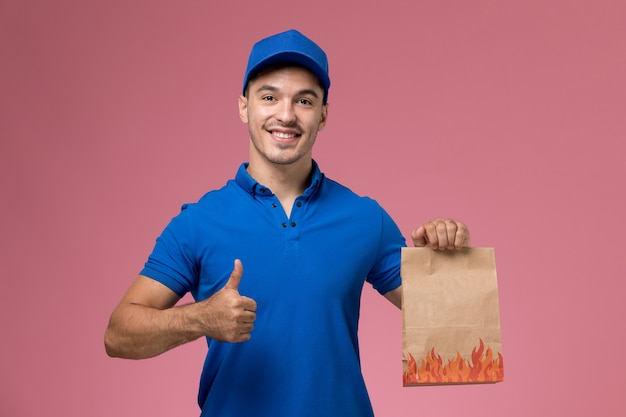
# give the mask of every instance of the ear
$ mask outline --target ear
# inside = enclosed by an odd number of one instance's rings
[[[242,122],[247,124],[248,122],[248,117],[247,108],[248,100],[246,96],[240,95],[238,101],[239,112],[239,116]]]
[[[321,115],[320,123],[318,129],[318,131],[321,131],[325,126],[327,121],[328,113],[328,108],[329,104],[327,103],[325,104],[324,104],[322,108]]]

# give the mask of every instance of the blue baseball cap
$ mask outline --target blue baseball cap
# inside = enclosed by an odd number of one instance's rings
[[[253,47],[250,54],[243,84],[243,93],[245,93],[249,80],[255,76],[268,66],[275,64],[295,64],[303,67],[309,70],[319,79],[321,84],[324,89],[324,104],[326,104],[330,85],[330,79],[328,73],[328,62],[326,54],[317,44],[296,30],[290,30],[285,32],[279,33],[258,41]]]

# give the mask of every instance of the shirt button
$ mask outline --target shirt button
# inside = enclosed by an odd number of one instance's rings
[[[296,204],[297,207],[301,207],[302,205],[303,204],[299,201],[297,201]]]
[[[282,223],[282,227],[285,228],[287,227],[287,224],[286,223]]]
[[[291,227],[295,227],[296,225],[296,223],[295,222],[291,222],[290,225]]]
[[[274,208],[278,207],[277,206],[277,204],[276,203],[272,203],[271,207]]]

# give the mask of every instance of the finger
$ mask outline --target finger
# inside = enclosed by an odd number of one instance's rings
[[[412,235],[412,239],[415,247],[422,247],[427,246],[428,242],[426,238],[426,231],[424,227],[425,226],[421,226],[417,229],[413,230]]]
[[[250,328],[251,330],[251,327],[256,320],[256,315],[254,312],[246,311],[245,312],[239,315],[237,319],[237,325],[239,329],[243,331]]]
[[[456,237],[458,230],[458,226],[456,222],[451,220],[446,221],[447,242],[446,249],[451,250],[455,248]]]
[[[446,249],[448,246],[448,226],[446,222],[442,220],[438,220],[436,226],[437,244],[434,248],[441,249]]]
[[[254,312],[246,311],[240,318],[238,321],[238,333],[236,341],[243,342],[250,340],[251,336],[251,332],[253,331],[254,327],[254,323],[256,319],[256,315]]]
[[[251,333],[252,329],[250,329],[250,331],[243,332],[238,335],[238,336],[234,341],[234,342],[239,343],[241,343],[249,341],[251,338]]]
[[[228,281],[225,285],[224,288],[233,290],[238,291],[238,289],[243,272],[243,267],[241,262],[238,258],[234,262],[234,267],[232,271]]]
[[[433,248],[437,248],[439,243],[439,239],[437,231],[437,227],[435,221],[430,221],[423,224],[423,227],[425,231],[425,238],[426,244],[424,245]]]
[[[242,301],[242,308],[246,311],[254,313],[255,312],[257,308],[257,304],[255,300],[251,298],[243,296],[241,297]],[[256,315],[253,315],[253,321],[256,317]]]
[[[464,247],[470,247],[470,241],[469,232],[466,225],[463,223],[458,223],[458,229],[455,238],[454,244],[455,248],[460,249]]]
[[[248,323],[250,324],[242,325],[239,331],[239,334],[243,335],[250,334],[254,328],[254,324],[252,323]]]

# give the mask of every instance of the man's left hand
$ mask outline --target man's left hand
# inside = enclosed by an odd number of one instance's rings
[[[415,246],[418,247],[430,247],[434,249],[445,250],[458,250],[464,247],[470,247],[470,241],[469,230],[465,224],[451,219],[444,219],[438,218],[438,219],[426,222],[421,226],[413,231],[411,235]]]

